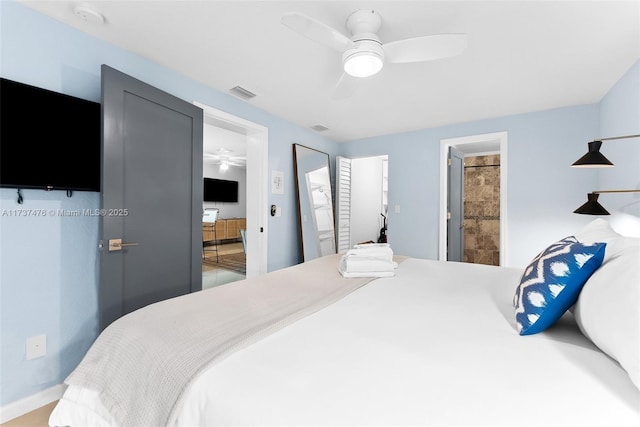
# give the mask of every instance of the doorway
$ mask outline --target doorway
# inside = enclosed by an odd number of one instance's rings
[[[336,186],[337,190],[337,235],[338,251],[344,251],[351,248],[356,244],[366,242],[377,242],[386,241],[386,219],[388,212],[388,155],[383,155],[368,157],[354,158],[336,157],[337,182]]]
[[[464,154],[465,162],[470,166],[476,162],[499,161],[498,181],[496,185],[477,185],[481,188],[472,196],[478,204],[491,203],[491,200],[481,200],[490,189],[495,192],[495,187],[499,188],[499,200],[493,205],[494,209],[499,204],[497,222],[495,213],[489,209],[490,215],[480,214],[476,206],[474,211],[467,209],[469,218],[464,224],[464,228],[469,227],[470,237],[476,229],[471,227],[475,223],[482,227],[487,228],[487,233],[493,235],[486,240],[495,239],[496,229],[498,229],[499,253],[499,265],[507,265],[507,136],[507,132],[500,132],[441,140],[440,177],[441,186],[440,207],[439,260],[447,260],[449,245],[447,237],[449,212],[447,203],[450,192],[461,189],[452,189],[450,180],[448,176],[448,157],[451,146]],[[465,239],[463,238],[461,244],[464,251]],[[475,236],[465,244],[470,245]],[[464,180],[461,180],[460,185],[464,185]],[[471,160],[471,159],[477,157],[482,159]],[[464,211],[461,218],[464,222]],[[492,248],[491,252],[496,252]],[[492,219],[488,220],[489,215]]]
[[[205,122],[213,123],[217,126],[244,135],[246,144],[246,232],[241,242],[236,242],[242,246],[245,253],[246,262],[245,266],[247,279],[267,272],[268,240],[268,181],[268,128],[207,105],[195,102],[193,103],[203,109]]]
[[[202,287],[205,289],[241,280],[246,278],[246,255],[241,238],[246,229],[246,173],[247,141],[246,130],[215,119],[205,114],[203,137],[203,165],[204,187],[203,208],[205,212],[203,228]]]

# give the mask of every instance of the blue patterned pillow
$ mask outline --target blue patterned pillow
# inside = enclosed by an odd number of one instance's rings
[[[578,242],[575,237],[570,236],[551,245],[535,257],[525,270],[515,294],[514,301],[517,325],[520,335],[528,335],[540,332],[548,328],[560,318],[576,301],[583,286],[590,276],[603,262],[606,243],[595,243],[588,245]]]

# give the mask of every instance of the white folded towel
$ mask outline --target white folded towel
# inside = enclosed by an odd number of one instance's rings
[[[368,244],[364,245],[355,245],[353,249],[348,250],[346,253],[347,256],[355,256],[378,257],[382,259],[386,259],[391,260],[393,256],[393,252],[388,244]]]
[[[355,245],[353,249],[348,250],[341,258],[339,262],[338,269],[343,277],[388,277],[394,275],[397,263],[393,261],[393,251],[388,244],[364,244],[360,245]]]
[[[390,244],[388,243],[364,243],[360,244],[357,244],[353,246],[354,248],[359,249],[383,248],[389,248],[390,250]]]
[[[372,272],[347,272],[339,271],[343,278],[351,278],[374,277],[391,277],[395,275],[395,271]]]
[[[366,257],[344,256],[342,260],[343,271],[350,272],[363,272],[386,271],[391,271],[397,267],[397,263],[389,259],[385,259],[373,257]]]

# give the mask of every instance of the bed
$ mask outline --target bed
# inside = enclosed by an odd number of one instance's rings
[[[393,277],[345,279],[337,271],[340,255],[331,255],[255,278],[158,303],[123,317],[105,330],[67,382],[68,387],[50,417],[50,426],[201,425],[349,425],[640,426],[638,311],[640,239],[625,238],[612,231],[606,222],[598,219],[575,235],[578,241],[606,242],[607,250],[599,266],[585,280],[576,302],[544,331],[522,336],[514,314],[514,298],[527,271],[518,269],[400,257]],[[201,342],[214,335],[215,348]],[[199,325],[181,332],[185,321]],[[233,313],[244,305],[243,315]]]

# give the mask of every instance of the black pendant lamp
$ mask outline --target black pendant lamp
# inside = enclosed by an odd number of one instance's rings
[[[600,153],[600,148],[603,140],[614,140],[640,137],[640,133],[635,135],[630,135],[597,139],[588,143],[588,153],[583,156],[571,165],[574,167],[612,167],[613,163],[608,160],[605,156]],[[629,190],[612,190],[594,191],[588,194],[588,201],[573,212],[579,214],[598,215],[611,215],[598,201],[599,194],[604,193],[621,193],[640,192],[640,189],[631,189]]]
[[[588,143],[588,152],[578,160],[571,165],[574,167],[613,167],[613,163],[608,160],[604,155],[600,153],[600,148],[603,141],[597,140]]]
[[[574,167],[595,168],[608,167],[612,167],[613,163],[607,159],[604,155],[600,153],[600,148],[602,144],[602,141],[615,140],[640,137],[640,133],[635,135],[630,135],[614,137],[602,138],[592,141],[588,143],[588,152],[570,166]]]
[[[611,215],[598,201],[599,194],[604,193],[631,193],[640,192],[640,189],[630,189],[628,190],[607,190],[595,191],[587,194],[589,200],[573,212],[579,214],[598,215]]]
[[[588,193],[588,201],[575,210],[574,213],[580,214],[597,215],[611,215],[598,201],[599,193]]]

